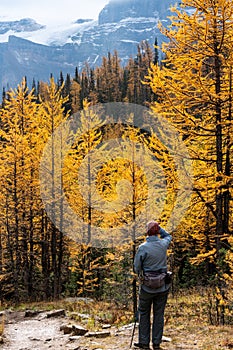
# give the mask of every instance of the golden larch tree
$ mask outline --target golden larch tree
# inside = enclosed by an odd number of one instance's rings
[[[162,32],[170,40],[162,46],[162,51],[165,58],[161,64],[152,65],[149,71],[148,82],[159,100],[152,105],[153,111],[161,115],[174,125],[183,136],[183,140],[188,146],[193,163],[194,171],[194,178],[193,199],[191,209],[186,219],[182,234],[190,235],[197,242],[196,249],[199,254],[194,262],[208,261],[215,266],[218,277],[218,284],[224,285],[222,262],[227,251],[233,251],[229,238],[232,231],[232,92],[233,38],[233,15],[232,0],[183,0],[179,9],[173,8],[174,14],[171,18],[171,25],[167,28],[161,28]]]

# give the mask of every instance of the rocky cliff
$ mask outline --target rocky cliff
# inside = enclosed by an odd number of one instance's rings
[[[163,19],[168,15],[169,7],[173,1],[169,0],[126,0],[128,1],[122,0],[111,0],[99,14],[99,23],[100,25],[108,23],[120,22],[122,19],[129,18],[137,18],[142,17],[146,18],[153,17],[155,18],[159,16]]]

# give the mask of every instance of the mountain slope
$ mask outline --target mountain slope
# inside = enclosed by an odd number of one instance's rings
[[[82,68],[87,61],[91,67],[101,63],[102,57],[117,50],[123,64],[128,60],[130,56],[134,56],[137,52],[137,46],[142,40],[146,40],[153,46],[156,36],[159,43],[164,39],[158,30],[157,25],[159,20],[166,24],[168,23],[167,16],[170,14],[169,7],[175,0],[127,0],[111,0],[107,6],[100,12],[98,21],[80,19],[73,23],[60,27],[46,27],[37,23],[31,19],[27,19],[11,22],[0,22],[0,90],[3,86],[7,87],[14,87],[21,81],[23,76],[27,76],[29,84],[33,81],[31,79],[48,81],[50,74],[58,77],[61,70],[65,76],[67,73],[74,74],[75,67]]]

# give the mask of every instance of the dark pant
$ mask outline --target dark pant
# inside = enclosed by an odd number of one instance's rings
[[[162,340],[163,331],[164,325],[164,312],[168,296],[168,291],[159,293],[148,293],[141,289],[139,296],[139,343],[144,344],[150,344],[150,336],[151,322],[150,324],[151,307],[153,304],[153,315],[152,336],[152,340],[153,344],[160,344]]]

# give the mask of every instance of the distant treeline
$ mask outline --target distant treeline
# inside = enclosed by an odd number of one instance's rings
[[[59,78],[54,77],[55,81],[57,78],[57,87],[63,86],[62,91],[63,96],[68,96],[68,100],[65,104],[65,110],[74,113],[83,108],[83,100],[86,99],[93,104],[111,102],[125,102],[141,104],[148,104],[156,98],[149,86],[143,84],[151,63],[158,63],[158,51],[156,47],[152,48],[147,41],[143,41],[138,46],[137,55],[129,59],[127,64],[123,67],[116,51],[112,54],[108,53],[107,57],[103,57],[101,66],[92,68],[87,62],[84,68],[80,71],[76,68],[73,77],[68,73],[65,77],[61,70]],[[37,82],[33,79],[32,87],[34,91],[35,96],[43,95],[45,93],[46,83],[42,81]],[[7,97],[7,92],[4,87],[2,95],[4,106],[4,101]],[[157,45],[157,39],[154,44]],[[27,77],[24,78],[27,82]]]

